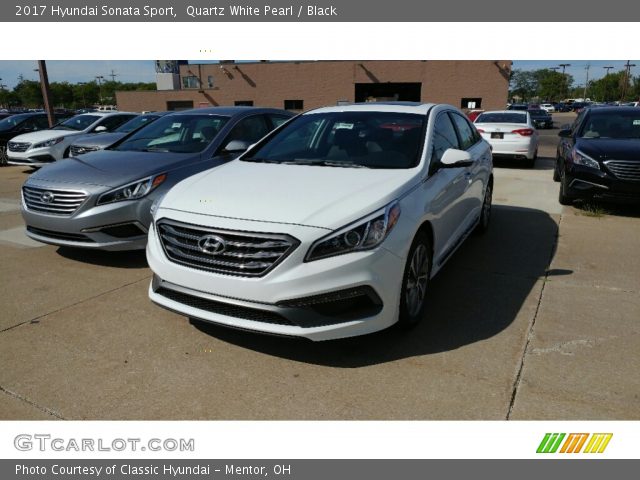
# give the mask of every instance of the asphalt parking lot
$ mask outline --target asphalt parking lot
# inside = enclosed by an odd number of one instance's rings
[[[640,209],[599,206],[592,208],[561,207],[557,202],[558,184],[551,181],[557,130],[541,131],[540,157],[534,170],[499,162],[495,170],[494,214],[488,235],[471,237],[432,283],[426,321],[409,333],[393,329],[364,337],[321,343],[264,336],[193,322],[150,304],[146,294],[151,275],[143,253],[84,252],[42,245],[25,238],[19,210],[19,188],[29,173],[22,167],[0,168],[0,267],[2,282],[0,329],[0,419],[610,419],[640,419],[640,234]],[[557,125],[573,119],[570,115],[556,115]]]

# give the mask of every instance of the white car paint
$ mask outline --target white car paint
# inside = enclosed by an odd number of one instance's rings
[[[544,110],[550,113],[555,113],[555,108],[552,104],[546,103],[542,103],[544,104],[540,104],[540,109]]]
[[[476,127],[484,139],[492,145],[494,155],[507,156],[518,158],[525,158],[531,162],[536,158],[539,144],[539,135],[533,124],[529,113],[525,111],[504,110],[502,111],[488,111],[478,116],[474,122]],[[496,118],[496,115],[508,115],[509,118],[519,116],[523,120],[517,121],[502,122],[486,121],[491,118]],[[522,133],[530,133],[527,135]]]
[[[73,142],[76,136],[90,133],[94,133],[104,120],[115,115],[138,115],[127,112],[91,112],[89,113],[81,114],[64,121],[70,121],[80,116],[88,116],[95,117],[95,120],[85,128],[81,130],[59,129],[54,128],[23,134],[11,139],[10,142],[15,143],[27,144],[28,148],[23,151],[14,151],[9,147],[7,151],[8,157],[8,164],[15,165],[26,165],[35,167],[39,167],[51,162],[40,161],[38,157],[46,156],[51,157],[56,161],[63,159],[66,152]],[[38,146],[41,142],[52,141],[57,139],[61,141],[49,146]]]
[[[278,136],[279,130],[273,132],[237,160],[186,179],[172,188],[152,210],[155,214],[147,245],[147,258],[154,275],[149,291],[150,300],[159,305],[187,316],[228,326],[268,333],[304,337],[315,341],[360,335],[387,328],[400,318],[404,276],[414,238],[432,229],[432,261],[428,278],[433,277],[479,222],[488,185],[493,182],[491,148],[477,133],[473,144],[464,151],[449,149],[444,154],[438,168],[432,166],[435,122],[457,114],[473,129],[461,112],[453,106],[426,104],[364,104],[323,108],[306,113],[288,123],[293,126],[299,118],[342,112],[390,112],[419,114],[425,120],[426,128],[419,141],[422,149],[416,165],[409,168],[353,168],[294,164],[244,162]],[[261,277],[225,274],[176,262],[169,257],[166,248],[171,243],[161,239],[159,230],[168,223],[204,231],[204,236],[195,236],[190,240],[203,252],[212,231],[222,235],[241,234],[294,237],[299,243],[281,262]],[[280,303],[363,287],[372,288],[382,302],[381,310],[364,317],[330,324],[278,324],[234,314],[228,308],[244,308],[287,315]],[[328,236],[352,229],[354,225],[374,217],[389,206],[400,207],[397,222],[382,242],[372,249],[356,251],[318,259],[308,259],[312,246]],[[469,165],[448,168],[442,166],[446,159],[468,159]],[[216,253],[206,252],[212,260],[220,260]],[[174,295],[188,295],[192,300]]]

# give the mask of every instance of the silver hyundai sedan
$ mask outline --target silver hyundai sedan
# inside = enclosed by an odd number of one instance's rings
[[[133,250],[145,248],[153,203],[178,182],[194,174],[216,167],[233,159],[272,130],[288,120],[293,114],[284,110],[248,107],[215,107],[172,113],[161,118],[130,135],[107,149],[70,158],[47,165],[30,176],[22,188],[22,214],[26,224],[27,235],[37,241],[62,246],[110,250]]]

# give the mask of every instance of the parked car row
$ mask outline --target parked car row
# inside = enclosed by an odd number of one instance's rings
[[[472,231],[484,231],[490,223],[493,185],[491,145],[459,109],[445,105],[398,103],[371,103],[316,109],[295,117],[287,111],[246,107],[218,107],[162,114],[127,133],[108,147],[48,163],[27,179],[22,189],[22,211],[29,237],[42,242],[69,247],[117,250],[145,248],[153,276],[148,295],[157,304],[187,316],[238,328],[321,340],[358,335],[379,330],[396,323],[409,328],[424,316],[429,282]],[[77,144],[96,147],[94,137]]]

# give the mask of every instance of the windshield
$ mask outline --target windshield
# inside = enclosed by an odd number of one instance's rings
[[[124,151],[140,151],[184,153],[196,153],[205,149],[215,138],[218,133],[227,122],[229,117],[214,115],[182,114],[172,114],[161,118],[145,126],[132,135],[124,142],[116,146],[113,150]]]
[[[77,115],[65,121],[54,127],[54,129],[60,129],[81,131],[84,130],[102,117],[95,115]]]
[[[499,113],[483,113],[476,119],[475,123],[518,123],[527,124],[527,117],[526,113],[516,113],[506,112],[502,113],[498,112]]]
[[[17,114],[19,115],[14,115],[6,118],[0,121],[0,131],[6,131],[12,129],[21,123],[25,120],[31,117],[31,115],[23,115]]]
[[[250,156],[242,157],[243,161],[338,167],[359,167],[393,169],[411,168],[418,164],[423,143],[425,115],[388,112],[348,111],[346,112],[314,113],[303,115],[289,123],[261,147],[252,151]]]
[[[623,139],[640,139],[640,111],[635,111],[635,108],[628,111],[620,112],[592,112],[583,124],[579,137],[584,138],[600,138]]]
[[[159,118],[158,115],[143,115],[134,118],[123,124],[114,130],[114,132],[124,133],[128,133],[138,129],[147,124]]]

